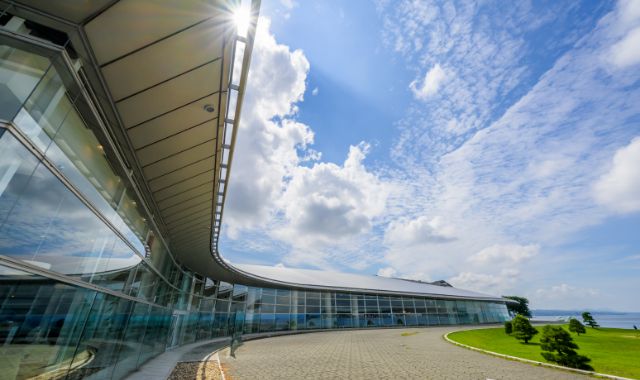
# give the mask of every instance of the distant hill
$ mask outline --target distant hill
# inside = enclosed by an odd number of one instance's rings
[[[606,310],[570,310],[548,309],[531,309],[533,316],[568,316],[575,315],[580,316],[584,311],[588,311],[595,314],[623,315],[629,313]]]

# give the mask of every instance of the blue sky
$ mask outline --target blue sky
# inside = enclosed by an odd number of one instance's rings
[[[430,280],[446,279],[456,286],[496,294],[525,294],[536,308],[603,308],[640,311],[640,170],[640,2],[515,2],[506,7],[503,2],[359,1],[263,1],[224,218],[222,253],[232,263],[280,265]]]

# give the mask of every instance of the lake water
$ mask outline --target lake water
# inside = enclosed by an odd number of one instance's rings
[[[640,313],[601,313],[591,312],[592,316],[601,327],[621,328],[630,329],[635,325],[640,329]],[[545,321],[566,320],[570,317],[574,317],[582,322],[581,313],[574,313],[568,312],[565,314],[557,313],[553,315],[547,315],[547,313],[537,313],[533,311],[533,316],[532,321]]]

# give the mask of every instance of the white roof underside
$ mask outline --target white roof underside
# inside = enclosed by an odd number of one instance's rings
[[[162,227],[161,231],[174,256],[184,265],[211,277],[225,278],[225,273],[212,257],[215,214],[221,206],[225,192],[219,181],[229,155],[229,142],[225,140],[225,124],[237,115],[227,113],[227,98],[231,85],[231,69],[236,38],[232,15],[240,0],[118,0],[70,1],[20,0],[13,12],[68,34],[76,51],[83,60],[83,68],[88,74],[92,89],[106,114],[113,115],[109,128],[127,160],[154,221]],[[243,86],[236,83],[238,93],[243,92]],[[242,100],[238,94],[236,108]],[[245,41],[254,39],[250,34]]]

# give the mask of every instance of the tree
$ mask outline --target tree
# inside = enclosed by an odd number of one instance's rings
[[[509,299],[518,302],[517,304],[513,303],[506,303],[507,308],[510,315],[514,316],[519,314],[529,318],[533,317],[532,316],[531,312],[528,305],[530,301],[526,298],[517,296],[503,296],[503,298]]]
[[[599,327],[599,325],[595,320],[591,314],[590,312],[583,312],[582,314],[582,318],[585,324],[586,324],[593,328],[598,327]]]
[[[523,341],[526,345],[529,341],[535,335],[539,333],[531,324],[529,320],[525,317],[521,315],[517,315],[512,321],[513,336],[517,339]]]
[[[584,325],[581,322],[574,318],[570,318],[569,323],[569,331],[576,333],[577,333],[578,337],[581,333],[586,333],[586,329]]]
[[[578,345],[574,343],[570,334],[560,326],[554,326],[548,325],[544,326],[542,336],[540,340],[542,352],[541,355],[548,361],[560,364],[567,367],[590,370],[594,369],[588,364],[592,359],[578,354],[574,349],[578,349]]]
[[[512,326],[512,322],[510,321],[505,321],[504,323],[505,333],[509,335],[510,334],[511,334],[513,330]]]

